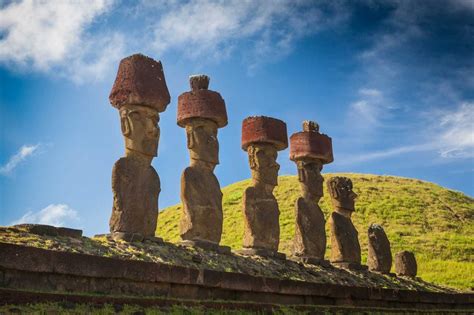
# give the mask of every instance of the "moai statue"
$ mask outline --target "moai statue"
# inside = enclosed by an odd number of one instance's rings
[[[395,271],[397,275],[402,276],[412,277],[412,278],[416,277],[417,271],[417,264],[415,256],[412,252],[408,251],[401,251],[395,255]]]
[[[114,239],[121,239],[127,241],[140,241],[144,238],[154,239],[158,214],[158,198],[160,191],[160,182],[158,174],[151,165],[152,160],[157,154],[160,131],[158,124],[159,118],[159,113],[165,111],[170,98],[161,63],[140,54],[136,54],[121,60],[116,79],[109,97],[111,104],[119,110],[122,132],[125,142],[125,157],[120,158],[114,165],[112,173],[113,207],[109,225],[111,234]]]
[[[296,259],[306,263],[328,265],[328,262],[324,260],[326,245],[325,220],[323,213],[318,204],[323,195],[323,178],[321,174],[323,164],[327,164],[333,162],[332,139],[326,135],[319,133],[319,127],[315,122],[309,121],[303,121],[303,131],[293,134],[290,138],[290,159],[297,163],[298,173],[298,177],[301,187],[302,196],[297,199],[295,206],[295,222],[294,255]]]
[[[357,196],[353,191],[352,181],[348,178],[344,177],[333,177],[328,180],[327,185],[333,205],[335,209],[331,214],[329,221],[331,236],[331,263],[337,266],[350,269],[366,269],[366,266],[361,266],[361,250],[358,238],[358,233],[351,220],[351,216],[355,209],[355,200]]]
[[[288,144],[286,124],[280,120],[263,116],[245,118],[242,124],[242,149],[248,153],[252,177],[252,185],[246,189],[243,195],[243,204],[244,226],[243,249],[240,253],[246,255],[257,255],[285,259],[285,255],[278,252],[280,232],[279,219],[279,209],[277,201],[273,194],[273,190],[278,184],[278,177],[279,165],[276,160],[278,151],[287,148]]]
[[[368,230],[368,255],[367,264],[369,270],[386,274],[390,273],[392,262],[392,255],[390,247],[390,243],[386,234],[381,226],[377,224],[371,224]]]
[[[225,103],[220,94],[214,91],[208,90],[209,77],[205,75],[195,75],[190,77],[191,91],[181,94],[178,99],[177,124],[186,129],[187,144],[190,154],[190,166],[185,169],[181,178],[181,197],[183,209],[180,225],[180,231],[183,245],[196,246],[230,253],[230,248],[218,245],[221,239],[223,221],[222,200],[222,194],[217,177],[213,173],[214,169],[219,162],[218,152],[219,146],[217,137],[218,129],[227,125],[227,116]]]

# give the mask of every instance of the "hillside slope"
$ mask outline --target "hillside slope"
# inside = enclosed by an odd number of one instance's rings
[[[393,254],[403,249],[415,251],[419,267],[419,276],[425,280],[444,285],[467,289],[474,288],[474,199],[459,192],[449,190],[432,183],[406,178],[358,174],[337,174],[350,177],[354,184],[354,190],[359,196],[356,203],[356,212],[352,218],[358,231],[362,249],[363,262],[366,258],[367,246],[367,228],[372,223],[378,223],[383,226],[391,242]],[[222,189],[223,193],[224,222],[222,244],[231,246],[234,250],[240,248],[242,243],[243,221],[241,210],[241,200],[243,191],[249,184],[251,180],[245,180],[228,186]],[[281,234],[280,251],[290,254],[292,240],[294,233],[294,204],[300,192],[297,176],[280,176],[279,185],[275,190],[275,195],[279,202]],[[159,215],[157,233],[167,241],[180,241],[178,225],[181,213],[181,204],[163,210]],[[329,197],[325,186],[325,195],[320,204],[326,218],[331,210]],[[330,243],[329,241],[326,255],[329,256]],[[326,178],[336,175],[336,174],[324,174]]]

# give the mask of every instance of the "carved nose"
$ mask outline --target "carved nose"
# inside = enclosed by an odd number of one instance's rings
[[[158,137],[159,133],[159,129],[155,127],[150,129],[148,133],[149,137],[153,137],[154,138]]]
[[[208,143],[215,142],[217,141],[217,137],[211,135],[208,139]]]

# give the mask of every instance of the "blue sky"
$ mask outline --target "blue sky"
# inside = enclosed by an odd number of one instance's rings
[[[287,122],[289,134],[299,131],[303,120],[317,120],[323,132],[333,138],[335,162],[325,167],[324,172],[350,172],[394,175],[426,180],[474,196],[474,6],[473,1],[210,1],[52,1],[44,3],[25,1],[0,1],[0,225],[29,221],[83,228],[87,235],[106,232],[112,204],[111,171],[113,163],[123,155],[124,149],[117,111],[107,102],[120,58],[139,52],[162,61],[172,100],[160,120],[161,137],[158,157],[152,161],[161,178],[160,209],[179,202],[180,173],[189,163],[184,130],[176,125],[176,103],[178,95],[188,89],[189,74],[204,73],[211,77],[210,89],[220,92],[227,104],[229,125],[219,131],[221,164],[215,170],[222,186],[250,177],[246,153],[240,149],[241,120],[250,115],[269,115]],[[280,174],[296,174],[296,168],[286,150],[279,153]]]

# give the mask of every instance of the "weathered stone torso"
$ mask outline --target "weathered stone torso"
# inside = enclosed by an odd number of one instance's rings
[[[398,276],[399,275],[413,277],[415,277],[417,273],[417,264],[415,256],[412,252],[406,251],[401,251],[395,255],[395,270]]]
[[[132,158],[123,157],[116,162],[113,168],[112,175],[112,187],[114,195],[113,209],[110,221],[110,232],[140,233],[144,236],[154,236],[156,228],[158,213],[158,198],[160,191],[160,180],[158,174],[152,166],[140,163]]]
[[[244,205],[243,209],[244,215],[244,222],[245,226],[244,231],[243,248],[263,248],[275,251],[278,250],[280,230],[279,221],[279,210],[277,201],[273,194],[264,194],[261,192],[257,192],[255,187],[249,187],[244,191],[243,200]]]
[[[204,240],[219,243],[221,238],[223,221],[222,204],[222,194],[218,180],[212,171],[201,168],[190,166],[185,169],[182,175],[181,182],[181,199],[183,203],[183,214],[180,223],[181,236],[183,240]]]
[[[326,244],[325,221],[324,216],[320,208],[316,202],[311,200],[305,200],[302,196],[296,201],[295,208],[296,223],[295,230],[294,253],[297,256],[311,257],[319,259],[324,259]]]
[[[331,262],[343,262],[360,264],[361,260],[361,251],[358,239],[358,232],[350,219],[336,212],[332,212],[329,222],[331,233]]]
[[[368,229],[368,253],[367,262],[369,270],[374,271],[385,273],[389,273],[391,268],[392,262],[392,257],[389,240],[382,227],[373,225]]]

